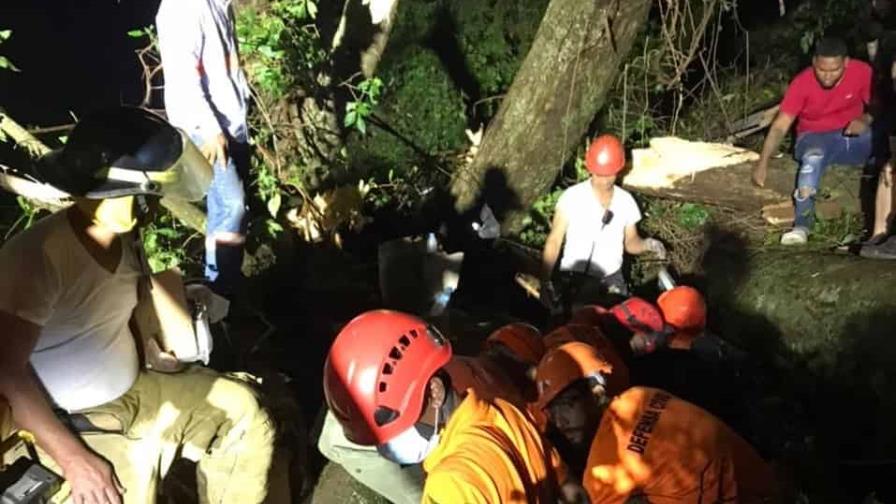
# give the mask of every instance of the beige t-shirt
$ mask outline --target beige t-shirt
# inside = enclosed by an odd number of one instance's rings
[[[568,224],[560,267],[560,271],[586,272],[590,275],[600,278],[615,273],[621,268],[623,261],[625,227],[640,221],[641,214],[634,199],[630,193],[618,186],[614,188],[609,208],[613,216],[605,225],[601,222],[606,212],[593,190],[589,179],[565,189],[558,202],[556,208],[568,218]]]
[[[34,226],[11,239],[0,250],[0,310],[43,327],[31,357],[31,364],[54,402],[61,408],[71,411],[86,409],[118,398],[130,388],[136,379],[138,368],[136,347],[128,323],[137,301],[137,284],[141,269],[130,236],[123,237],[122,259],[114,274],[103,268],[87,251],[75,235],[64,210],[38,221]],[[0,346],[8,335],[0,331]]]

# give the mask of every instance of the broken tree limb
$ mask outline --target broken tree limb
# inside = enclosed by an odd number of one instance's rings
[[[9,168],[0,164],[0,187],[8,191],[23,197],[39,206],[48,210],[53,211],[63,208],[69,204],[69,195],[47,184],[43,184],[17,175]]]
[[[0,137],[1,141],[3,136],[7,136],[13,140],[16,144],[24,148],[32,158],[38,157],[50,152],[51,149],[44,144],[25,129],[5,113],[0,110],[0,132],[4,133]]]
[[[27,199],[38,207],[53,211],[66,207],[70,204],[69,195],[51,186],[31,180],[9,168],[0,166],[0,186],[4,189]],[[6,114],[0,111],[0,139],[7,137],[27,151],[30,157],[37,158],[50,152],[51,149]],[[205,213],[194,205],[187,202],[170,200],[162,197],[161,203],[173,215],[187,226],[200,233],[205,234]]]

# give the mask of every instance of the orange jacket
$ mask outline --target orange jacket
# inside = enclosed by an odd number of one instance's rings
[[[723,423],[702,409],[658,389],[634,387],[612,401],[604,415],[592,445],[583,479],[583,485],[594,503],[623,503],[631,494],[644,494],[652,504],[713,503],[758,503],[774,496],[774,480],[770,469],[747,443]]]
[[[439,445],[428,455],[423,465],[427,474],[422,502],[435,504],[545,503],[556,503],[558,494],[558,482],[566,479],[565,469],[556,452],[534,427],[526,415],[508,402],[501,399],[490,401],[482,399],[475,390],[470,390],[453,414],[441,434]]]

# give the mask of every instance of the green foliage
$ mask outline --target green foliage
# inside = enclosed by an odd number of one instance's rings
[[[180,223],[167,212],[161,212],[153,222],[143,228],[142,233],[143,244],[150,267],[154,273],[176,267],[185,270],[198,267],[199,263],[192,259],[188,251],[189,242],[197,235],[192,234],[190,229]]]
[[[706,223],[710,216],[709,212],[705,206],[695,203],[682,203],[677,209],[677,222],[686,229],[693,230],[700,228]]]
[[[318,89],[318,75],[328,63],[327,45],[318,32],[314,22],[318,12],[318,2],[311,0],[276,0],[270,2],[263,8],[246,8],[239,11],[236,22],[238,39],[244,59],[245,70],[256,95],[256,114],[249,120],[253,130],[253,139],[260,151],[265,150],[273,153],[269,156],[252,159],[252,184],[258,197],[265,205],[268,214],[260,217],[260,230],[265,238],[275,238],[284,228],[277,220],[283,211],[284,202],[291,197],[290,185],[299,185],[298,178],[304,170],[296,165],[295,153],[289,145],[279,145],[277,137],[288,136],[282,131],[274,131],[270,115],[283,114],[283,104],[300,89],[307,91]]]
[[[278,99],[290,93],[298,82],[314,82],[318,68],[327,60],[325,46],[313,23],[317,10],[317,4],[312,0],[272,1],[270,6],[262,12],[251,9],[242,9],[236,23],[238,40],[243,54],[247,56],[245,66],[250,79],[257,89],[272,99]]]
[[[450,12],[457,25],[457,41],[468,70],[477,83],[481,97],[485,99],[502,94],[509,88],[532,43],[547,5],[548,0],[460,0],[450,3]],[[488,117],[495,113],[500,101],[494,100],[482,103]]]
[[[362,170],[361,176],[373,177],[379,182],[383,182],[391,170],[401,176],[423,163],[426,158],[461,149],[466,145],[464,131],[466,127],[463,99],[434,53],[429,50],[415,47],[402,53],[402,58],[385,68],[382,73],[385,89],[376,109],[370,109],[396,133],[386,132],[379,128],[370,130],[362,137],[352,137],[347,145],[354,165]]]
[[[364,80],[355,87],[351,88],[354,100],[348,103],[346,107],[346,113],[344,119],[344,126],[348,128],[354,128],[362,134],[366,134],[366,124],[373,110],[379,103],[379,99],[382,92],[383,84],[379,78],[374,77]]]
[[[538,248],[542,247],[550,231],[552,221],[555,207],[564,189],[561,187],[557,187],[550,192],[537,199],[530,209],[528,214],[523,218],[523,228],[519,235],[519,240],[524,244],[533,247]]]
[[[33,205],[29,200],[22,196],[17,196],[16,199],[17,204],[20,210],[20,214],[16,219],[9,227],[2,240],[6,240],[12,235],[19,230],[20,226],[23,229],[27,229],[31,226],[41,210],[41,209]]]
[[[252,171],[254,178],[252,184],[255,188],[257,196],[264,202],[269,215],[264,218],[264,231],[267,237],[273,238],[283,231],[283,227],[276,220],[279,216],[284,198],[288,198],[288,194],[286,194],[286,188],[282,186],[279,178],[272,167],[258,159],[253,161]]]
[[[147,38],[151,46],[158,47],[158,37],[156,31],[155,26],[151,25],[145,27],[131,30],[126,33],[128,37],[136,39],[140,39]]]
[[[809,54],[812,50],[816,41],[826,35],[841,35],[862,27],[856,26],[857,16],[869,2],[865,0],[812,0],[806,4],[804,9],[796,13],[793,21],[795,32],[800,34],[799,39],[799,46],[804,54]]]
[[[348,146],[353,165],[362,169],[372,180],[374,188],[381,186],[396,188],[407,182],[411,184],[407,189],[412,193],[422,177],[432,179],[431,171],[422,167],[468,146],[464,131],[468,127],[471,112],[486,120],[498,109],[500,95],[507,91],[531,44],[549,0],[459,0],[454,2],[419,2],[401,5],[379,73],[385,85],[380,104],[371,111],[402,138],[377,128],[368,128],[365,136],[351,138]],[[478,93],[481,103],[473,103],[469,85]],[[382,192],[374,190],[375,197],[386,197]]]
[[[810,237],[811,243],[816,243],[823,246],[840,246],[855,242],[862,236],[862,228],[863,226],[862,217],[848,212],[844,212],[838,217],[829,219],[817,218]]]
[[[17,72],[20,71],[7,57],[0,55],[0,69],[15,71]],[[12,31],[7,29],[5,30],[0,30],[0,44],[8,40],[12,35]]]

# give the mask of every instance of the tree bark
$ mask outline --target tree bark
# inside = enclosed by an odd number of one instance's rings
[[[769,223],[779,225],[790,225],[794,215],[792,200],[798,166],[792,159],[776,159],[771,161],[764,189],[751,184],[752,163],[748,163],[705,170],[669,183],[650,187],[628,183],[623,176],[622,184],[626,189],[651,196],[701,203],[735,209],[747,214],[762,215]],[[843,212],[858,214],[863,210],[860,199],[863,180],[861,167],[834,167],[825,173],[816,203],[816,214],[826,219],[839,217]]]
[[[620,66],[645,22],[652,2],[647,0],[551,0],[532,46],[498,111],[485,133],[479,152],[471,164],[456,173],[451,187],[459,211],[467,210],[485,192],[492,191],[486,173],[496,173],[495,182],[506,183],[514,196],[505,208],[497,208],[510,232],[520,225],[521,210],[527,208],[550,187],[604,102],[606,94],[613,86]],[[490,196],[484,196],[494,208]]]

